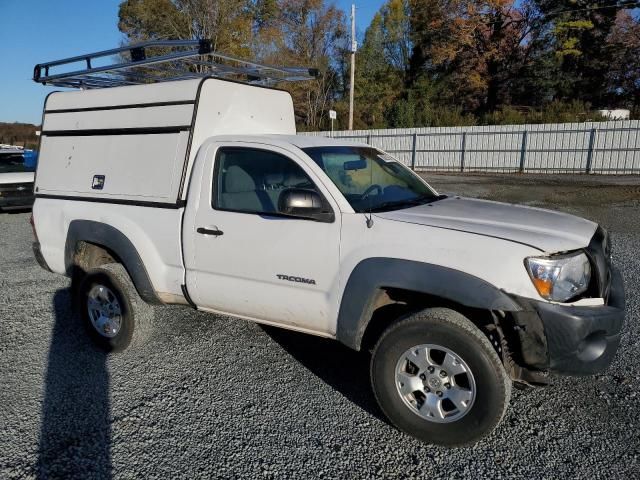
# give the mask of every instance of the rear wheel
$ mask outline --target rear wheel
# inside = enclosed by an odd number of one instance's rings
[[[413,436],[430,443],[453,446],[472,443],[491,432],[504,416],[510,397],[511,383],[497,354],[484,334],[464,316],[452,310],[434,307],[414,314],[394,324],[383,333],[374,350],[371,363],[371,376],[374,393],[381,408],[394,425]]]
[[[76,299],[76,306],[84,321],[87,331],[96,344],[105,351],[121,351],[127,348],[133,340],[140,341],[145,338],[150,321],[151,313],[151,307],[141,299],[124,267],[120,264],[110,263],[90,270],[83,276]]]

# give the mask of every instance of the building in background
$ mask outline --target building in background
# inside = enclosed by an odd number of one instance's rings
[[[629,120],[631,114],[630,110],[626,109],[603,109],[597,111],[603,117],[610,120]]]

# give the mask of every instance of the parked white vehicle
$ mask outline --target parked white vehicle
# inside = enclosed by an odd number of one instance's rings
[[[296,136],[292,100],[287,92],[210,78],[51,94],[46,101],[33,213],[36,257],[44,268],[73,277],[77,305],[94,340],[108,351],[126,349],[148,318],[147,304],[177,304],[331,338],[359,351],[371,352],[371,386],[382,410],[397,427],[427,442],[453,446],[475,441],[498,425],[509,403],[512,380],[521,384],[544,384],[548,372],[578,375],[599,372],[610,364],[618,347],[624,312],[624,295],[621,277],[611,265],[609,237],[599,225],[570,215],[533,208],[441,195],[393,157],[367,145],[316,137]]]
[[[0,145],[0,211],[11,209],[30,207],[34,200],[33,194],[34,176],[35,168],[25,164],[24,149],[5,145]]]

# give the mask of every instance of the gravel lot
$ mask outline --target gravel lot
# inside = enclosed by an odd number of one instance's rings
[[[621,350],[611,368],[602,375],[584,378],[555,378],[548,388],[515,392],[506,418],[492,436],[471,448],[450,450],[424,445],[388,426],[374,403],[368,381],[368,359],[333,342],[176,307],[157,309],[155,333],[143,347],[107,357],[90,346],[69,306],[68,279],[40,270],[31,254],[31,233],[27,213],[0,213],[0,478],[85,478],[248,477],[281,478],[420,478],[424,477],[483,478],[639,478],[640,472],[640,359],[637,348],[640,332],[638,290],[640,283],[640,180],[635,178],[443,176],[431,174],[430,180],[440,191],[554,207],[595,219],[613,232],[615,261],[622,270],[628,294],[627,319]]]

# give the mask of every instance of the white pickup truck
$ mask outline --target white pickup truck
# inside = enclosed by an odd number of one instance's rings
[[[26,154],[34,158],[33,152],[12,146],[6,145],[0,145],[0,211],[14,209],[31,207],[34,200],[33,196],[35,163],[32,164],[25,159]]]
[[[610,364],[618,347],[624,314],[624,294],[621,277],[611,264],[609,236],[599,225],[570,215],[533,208],[441,195],[405,166],[375,147],[341,140],[296,135],[292,100],[287,92],[210,78],[51,94],[46,100],[32,221],[36,238],[34,253],[43,268],[71,277],[77,290],[76,301],[92,337],[106,350],[126,349],[148,316],[145,305],[178,304],[334,339],[355,350],[371,353],[371,388],[383,412],[399,428],[425,441],[446,445],[471,443],[491,431],[501,420],[509,402],[512,383],[544,384],[548,372],[575,375],[598,373]]]

